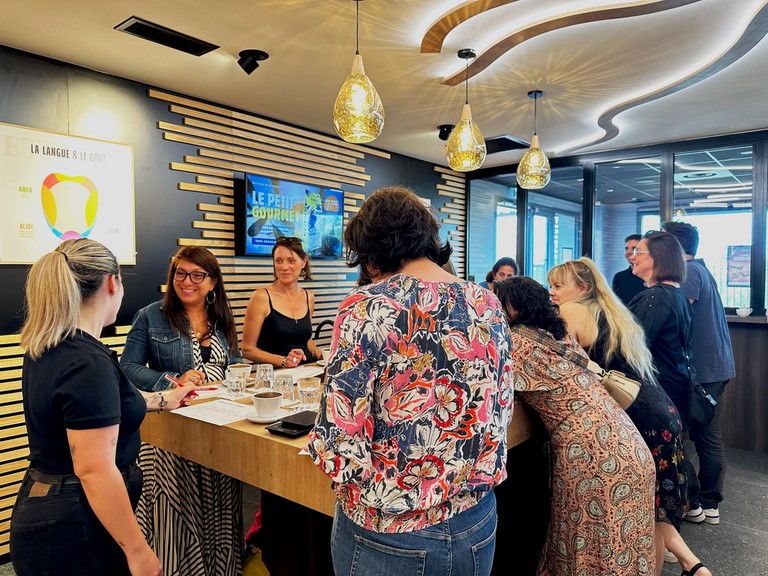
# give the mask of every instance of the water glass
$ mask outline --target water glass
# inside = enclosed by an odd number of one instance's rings
[[[273,366],[270,364],[258,364],[256,368],[255,385],[256,389],[263,388],[263,387],[272,388],[274,383],[274,375]]]
[[[308,378],[298,378],[298,389],[301,408],[305,410],[315,410],[319,409],[320,397],[320,378],[316,377],[312,377]]]
[[[226,387],[228,392],[227,395],[230,399],[238,399],[245,396],[246,381],[241,378],[237,377],[238,378],[231,378],[225,379],[222,383],[224,387]]]
[[[284,403],[287,402],[292,402],[294,399],[294,384],[292,375],[282,374],[276,374],[274,384],[274,389],[282,394]]]
[[[246,383],[251,371],[251,365],[243,363],[238,363],[236,364],[231,364],[227,366],[226,375],[227,378],[237,379],[241,379]]]

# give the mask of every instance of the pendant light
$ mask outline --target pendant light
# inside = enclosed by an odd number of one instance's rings
[[[550,182],[551,172],[549,161],[540,147],[537,131],[537,100],[545,94],[540,90],[533,90],[528,92],[528,97],[534,99],[534,130],[530,146],[519,163],[516,176],[518,184],[523,188],[530,190],[535,190],[543,188]]]
[[[465,60],[465,101],[459,121],[451,133],[446,146],[446,155],[449,166],[456,171],[465,172],[477,169],[483,164],[486,156],[486,145],[482,134],[477,125],[473,120],[468,99],[468,61],[476,56],[472,49],[465,48],[458,51],[458,57]]]
[[[373,141],[381,134],[384,123],[384,108],[378,93],[370,80],[365,74],[362,57],[359,51],[359,4],[360,0],[354,0],[356,4],[356,51],[353,60],[351,72],[343,84],[337,96],[333,111],[333,120],[336,131],[344,141],[352,143],[365,143]]]

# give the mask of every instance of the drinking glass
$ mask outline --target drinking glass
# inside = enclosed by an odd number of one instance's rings
[[[238,377],[234,378],[227,379],[222,383],[227,389],[227,396],[231,399],[238,399],[245,396],[246,381],[241,378]]]
[[[227,378],[234,378],[241,379],[246,383],[251,371],[251,364],[238,363],[228,365],[226,373]]]
[[[320,378],[316,377],[311,377],[309,378],[298,378],[298,389],[301,408],[305,410],[319,410],[320,394]]]
[[[255,385],[256,389],[263,388],[263,387],[272,388],[274,383],[274,375],[273,366],[270,364],[258,364],[256,368],[256,375],[255,379],[256,381]]]
[[[282,393],[284,403],[294,401],[294,384],[292,375],[282,374],[277,374],[275,377],[274,386],[275,390]]]

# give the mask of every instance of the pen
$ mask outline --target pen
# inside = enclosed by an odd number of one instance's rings
[[[216,390],[219,388],[216,386],[210,386],[208,387],[198,387],[197,390],[209,391]]]

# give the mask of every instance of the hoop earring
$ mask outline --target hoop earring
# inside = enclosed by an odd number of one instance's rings
[[[216,294],[215,292],[211,290],[207,294],[205,299],[206,303],[210,305],[214,303],[216,299]],[[211,297],[210,299],[208,298]]]

